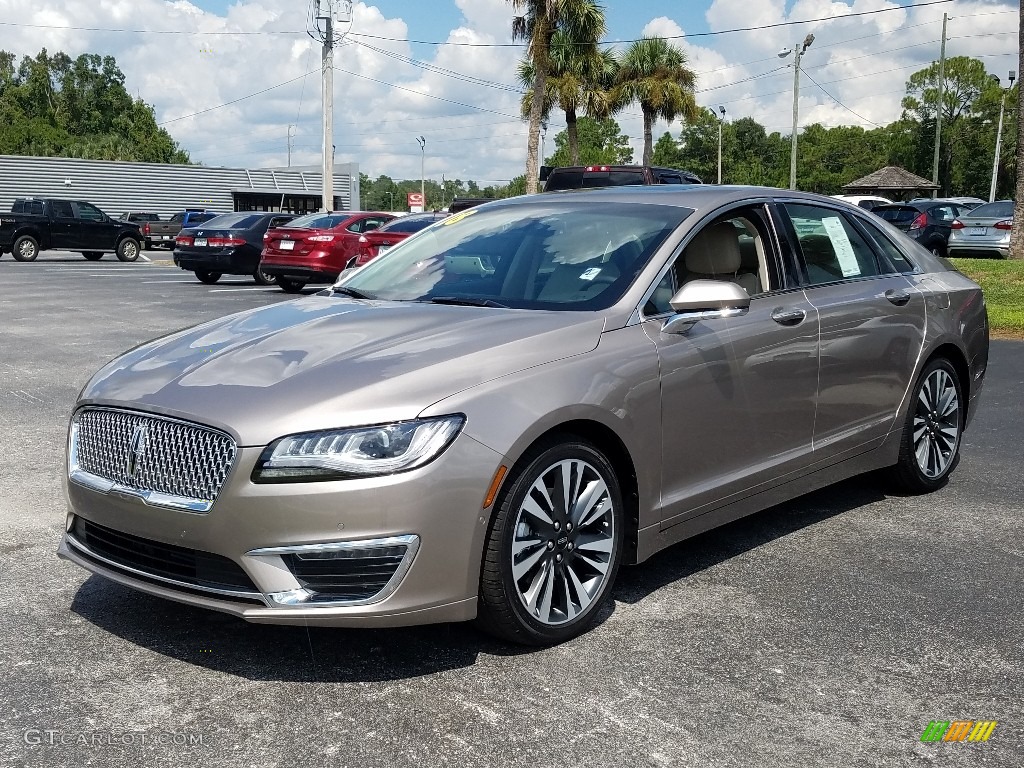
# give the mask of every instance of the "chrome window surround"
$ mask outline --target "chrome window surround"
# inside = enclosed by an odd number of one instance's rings
[[[347,551],[395,546],[407,546],[406,552],[400,564],[386,585],[372,597],[353,600],[339,600],[310,602],[316,593],[306,588],[300,587],[289,591],[265,594],[265,598],[272,607],[291,608],[306,607],[313,608],[350,607],[379,603],[395,592],[411,566],[419,547],[420,539],[418,535],[408,534],[383,538],[301,545],[260,548],[247,552],[245,557],[272,558],[277,564],[281,563],[279,555]]]
[[[199,424],[143,412],[122,409],[86,407],[76,412],[72,418],[69,436],[68,457],[68,476],[70,481],[100,493],[137,499],[150,506],[169,508],[197,514],[204,514],[210,511],[222,486],[235,462],[238,451],[236,442],[226,433]],[[194,433],[204,433],[223,444],[224,456],[210,458],[219,461],[218,466],[205,468],[219,475],[210,488],[212,498],[202,498],[145,487],[133,487],[119,478],[111,478],[85,468],[81,457],[82,435],[81,418],[89,413],[111,414],[115,417],[134,419],[141,425],[156,423],[173,426]],[[135,447],[130,444],[122,447],[130,463],[129,468],[134,471],[138,456],[130,457]],[[197,481],[193,474],[192,485]]]

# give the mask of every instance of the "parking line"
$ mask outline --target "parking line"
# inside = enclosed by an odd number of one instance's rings
[[[241,291],[254,292],[277,292],[280,290],[276,288],[261,288],[254,286],[252,287],[226,288],[212,289],[208,292],[237,292]]]

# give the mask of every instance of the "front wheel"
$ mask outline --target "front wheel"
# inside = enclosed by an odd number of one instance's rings
[[[277,280],[277,284],[284,292],[293,294],[301,292],[306,285],[306,281],[290,279],[282,276],[279,276]]]
[[[83,257],[87,260],[92,261],[97,261],[103,258],[103,252],[95,252],[91,251],[89,252],[82,252]]]
[[[257,285],[267,286],[276,284],[278,280],[277,276],[272,274],[267,273],[258,268],[257,268],[253,274],[253,278]]]
[[[195,275],[200,282],[211,285],[217,283],[222,276],[222,273],[212,272],[210,271],[196,270]]]
[[[486,545],[481,578],[478,623],[484,630],[505,640],[532,645],[548,645],[563,642],[584,632],[593,624],[610,595],[621,559],[624,521],[621,493],[615,471],[603,454],[591,445],[568,435],[527,455],[513,471],[499,502]]]
[[[35,260],[39,254],[39,244],[36,239],[28,235],[24,235],[16,239],[12,248],[12,255],[16,261],[26,262]]]
[[[920,376],[914,390],[902,437],[898,462],[891,470],[891,477],[902,490],[914,493],[930,492],[943,486],[959,461],[959,453],[964,420],[962,386],[955,368],[945,358],[937,358],[927,365]]]
[[[123,262],[133,262],[138,259],[141,251],[140,242],[130,237],[126,237],[117,244],[116,253],[118,259]]]

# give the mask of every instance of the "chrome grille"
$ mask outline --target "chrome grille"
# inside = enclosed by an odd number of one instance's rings
[[[233,439],[221,432],[186,422],[137,412],[107,409],[83,409],[76,414],[73,421],[71,452],[75,470],[81,470],[126,489],[212,503],[216,498],[235,458],[237,447]]]

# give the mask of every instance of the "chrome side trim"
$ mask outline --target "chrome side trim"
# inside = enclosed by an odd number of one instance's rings
[[[371,597],[355,600],[339,600],[310,602],[317,594],[313,591],[302,587],[284,592],[270,593],[264,595],[271,607],[307,607],[311,608],[350,607],[375,604],[383,601],[395,592],[409,570],[418,551],[420,539],[415,533],[384,538],[333,542],[321,544],[297,545],[261,548],[252,550],[246,553],[245,557],[272,557],[284,554],[294,554],[348,551],[393,546],[406,546],[407,549],[402,561],[391,578],[381,590]]]
[[[96,553],[81,542],[68,530],[65,534],[67,542],[81,553],[110,567],[116,571],[129,573],[145,579],[158,581],[165,584],[223,596],[257,599],[267,604],[266,596],[261,593],[223,589],[193,584],[152,574],[117,562]]]

